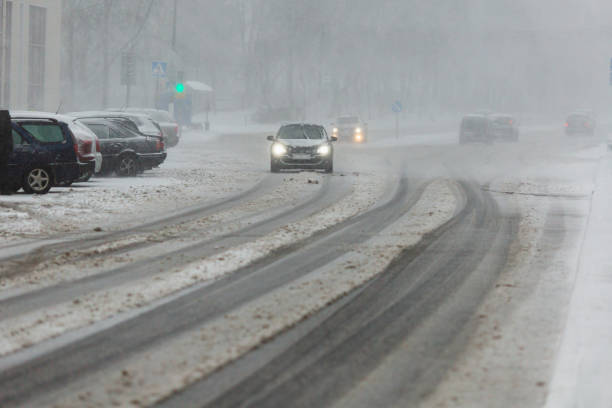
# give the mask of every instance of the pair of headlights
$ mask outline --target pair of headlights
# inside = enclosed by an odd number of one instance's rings
[[[361,133],[362,131],[363,130],[359,127],[358,127],[356,128],[355,129],[355,133]],[[335,126],[332,130],[334,134],[338,133],[339,129],[336,127]]]
[[[286,146],[280,143],[274,143],[272,146],[272,153],[275,157],[279,157],[284,155],[287,154],[287,150]],[[320,156],[325,156],[329,155],[331,151],[330,146],[326,144],[323,144],[318,147],[317,152]]]

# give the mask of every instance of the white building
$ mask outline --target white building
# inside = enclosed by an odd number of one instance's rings
[[[0,107],[16,110],[35,110],[56,111],[60,102],[60,53],[62,0],[0,0]]]

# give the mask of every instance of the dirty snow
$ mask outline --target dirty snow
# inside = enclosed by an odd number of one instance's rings
[[[439,226],[451,218],[457,210],[457,185],[445,180],[438,180],[428,186],[418,202],[406,215],[374,237],[349,251],[339,259],[283,287],[279,288],[228,313],[199,328],[184,334],[164,344],[161,348],[141,353],[114,367],[95,374],[95,379],[89,379],[89,385],[79,388],[75,395],[66,396],[58,402],[58,406],[67,407],[78,406],[84,403],[94,407],[98,406],[139,404],[149,405],[177,389],[182,388],[254,348],[263,342],[319,310],[382,272],[401,251],[418,243],[423,235]]]
[[[389,187],[386,183],[380,183],[375,175],[361,174],[357,177],[344,176],[352,180],[353,190],[351,194],[329,207],[309,217],[281,228],[270,234],[183,267],[179,267],[114,288],[89,294],[78,299],[72,299],[52,307],[28,313],[2,321],[4,330],[0,336],[0,356],[56,336],[68,330],[79,328],[128,310],[144,306],[155,300],[198,283],[208,282],[265,257],[273,251],[310,236],[361,212],[373,206]]]

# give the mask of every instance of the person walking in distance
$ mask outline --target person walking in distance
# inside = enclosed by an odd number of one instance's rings
[[[13,187],[9,178],[8,165],[9,156],[13,150],[13,142],[12,135],[11,118],[8,110],[0,110],[0,194],[11,194]]]

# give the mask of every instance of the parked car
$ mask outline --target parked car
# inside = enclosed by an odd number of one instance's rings
[[[581,134],[588,135],[595,135],[596,121],[593,115],[585,111],[580,111],[578,112],[574,112],[569,114],[564,125],[566,134],[569,135]]]
[[[17,112],[12,112],[12,123],[13,151],[9,157],[8,169],[9,173],[9,179],[14,180],[13,190],[17,191],[22,187],[26,193],[46,194],[54,185],[69,184],[77,180],[82,173],[81,168],[88,165],[79,163],[77,158],[78,142],[70,130],[68,123],[60,117],[51,117],[47,114],[37,115],[33,113],[21,114]]]
[[[492,121],[490,116],[482,114],[472,114],[464,116],[460,126],[459,143],[462,144],[473,142],[482,142],[489,143],[493,141],[493,134],[492,130],[493,126]]]
[[[142,171],[157,167],[166,160],[166,153],[162,137],[148,136],[136,132],[113,118],[104,118],[84,117],[77,120],[95,133],[100,142],[103,159],[101,172],[107,174],[115,172],[118,176],[133,176]]]
[[[268,136],[266,139],[273,142],[270,149],[271,167],[271,172],[278,172],[283,169],[321,169],[328,173],[333,172],[333,142],[338,140],[336,136],[329,137],[324,127],[319,125],[309,124],[288,124],[281,127],[276,136]]]
[[[367,137],[367,123],[363,122],[356,116],[345,116],[337,119],[336,123],[333,123],[332,135],[336,137],[341,141],[350,141],[358,143],[362,143],[366,141]]]
[[[109,109],[106,115],[113,115],[108,117],[116,118],[117,117],[125,117],[133,122],[139,132],[145,135],[151,136],[164,137],[166,143],[167,141],[160,125],[147,114],[129,111],[116,110],[114,109]],[[97,117],[101,117],[99,114]]]
[[[517,142],[519,138],[519,133],[518,120],[514,117],[510,115],[506,114],[494,114],[490,116],[492,137],[496,140]]]
[[[168,147],[176,146],[179,142],[181,135],[180,128],[178,124],[170,114],[169,112],[162,110],[143,108],[126,108],[125,112],[145,114],[151,117],[160,127],[167,142]]]

